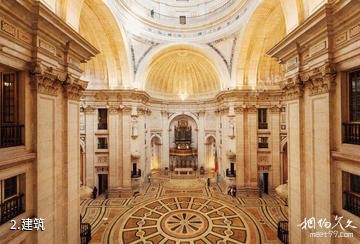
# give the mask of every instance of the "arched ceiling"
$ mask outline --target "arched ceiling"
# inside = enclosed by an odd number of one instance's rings
[[[102,53],[83,66],[85,71],[82,78],[90,82],[89,89],[108,89],[124,87],[145,89],[155,94],[171,96],[187,93],[188,97],[214,93],[223,89],[235,87],[253,87],[276,82],[283,74],[283,68],[265,53],[287,34],[308,18],[313,13],[324,4],[335,0],[193,0],[187,1],[165,0],[40,0],[74,29],[79,32]],[[232,48],[223,42],[227,38],[233,38],[237,41]],[[186,16],[186,24],[180,24],[179,16]],[[143,42],[132,42],[134,37],[139,37]],[[198,50],[214,49],[202,52]],[[226,52],[227,57],[220,53]],[[170,45],[175,45],[170,48],[165,48]],[[152,53],[155,49],[159,53]]]
[[[221,84],[216,66],[206,55],[188,45],[177,45],[161,51],[152,60],[148,68],[145,85],[145,89],[156,96],[176,98],[179,99],[190,98],[202,96],[206,96],[221,91]]]
[[[84,65],[83,66],[84,72],[82,78],[90,82],[89,87],[91,89],[95,89],[118,88],[123,86],[124,81],[129,80],[130,67],[129,67],[127,58],[125,44],[120,29],[107,6],[100,0],[84,0],[80,17],[79,33],[97,48],[101,53]]]
[[[264,0],[257,8],[247,24],[240,41],[236,66],[236,79],[238,88],[255,88],[256,86],[265,85],[270,86],[274,85],[282,79],[282,66],[268,56],[266,52],[286,35],[286,30],[284,16],[282,10],[281,5],[279,0]]]

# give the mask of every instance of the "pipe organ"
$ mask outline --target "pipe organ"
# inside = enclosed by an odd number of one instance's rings
[[[178,125],[174,127],[175,144],[175,148],[170,148],[170,170],[172,171],[176,168],[191,168],[196,171],[198,166],[197,157],[197,149],[191,147],[192,139],[192,127],[188,125],[188,120],[182,119],[178,121]]]

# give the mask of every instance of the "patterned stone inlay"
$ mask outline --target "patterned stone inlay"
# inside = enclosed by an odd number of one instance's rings
[[[179,211],[171,212],[165,216],[161,222],[161,227],[164,232],[168,235],[180,239],[187,239],[195,237],[200,235],[204,233],[208,229],[209,225],[207,219],[203,215],[193,211],[187,210]]]
[[[134,208],[124,216],[113,223],[114,229],[112,226],[109,241],[117,241],[116,236],[120,236],[122,243],[187,243],[221,243],[217,241],[223,241],[223,243],[251,243],[251,241],[256,241],[256,232],[255,227],[251,225],[248,218],[226,202],[217,199],[204,197],[194,197],[185,195],[174,197],[163,197],[146,203]]]

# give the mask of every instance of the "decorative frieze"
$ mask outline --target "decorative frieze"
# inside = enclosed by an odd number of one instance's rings
[[[6,33],[14,37],[16,37],[16,27],[13,25],[9,23],[4,20],[1,20],[1,30]]]
[[[326,40],[322,40],[322,41],[318,43],[313,46],[310,47],[309,50],[310,55],[312,56],[326,49],[327,47],[327,42]]]
[[[54,55],[56,55],[56,47],[48,42],[41,39],[38,39],[38,46],[43,49]]]
[[[354,38],[358,37],[360,33],[360,24],[358,24],[349,28],[344,32],[343,32],[335,37],[334,42],[336,46],[342,45],[347,43],[351,41]]]
[[[21,29],[18,28],[14,25],[3,19],[0,19],[0,31],[1,31],[11,36],[16,39],[23,41],[29,44],[31,44],[32,40],[32,38],[31,34],[26,32]]]
[[[290,59],[286,62],[286,72],[288,72],[298,67],[298,57],[294,57]]]
[[[350,36],[350,38],[357,36],[359,33],[360,35],[360,24],[359,24],[355,26],[351,28],[350,28],[349,32]]]

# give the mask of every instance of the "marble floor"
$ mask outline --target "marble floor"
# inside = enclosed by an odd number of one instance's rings
[[[92,243],[206,243],[247,243],[251,244],[262,243],[281,243],[277,238],[277,222],[281,220],[287,220],[287,208],[283,200],[275,195],[263,195],[261,199],[256,193],[239,193],[238,197],[234,198],[224,194],[218,184],[212,183],[209,188],[206,184],[206,179],[171,179],[153,180],[151,184],[144,185],[142,193],[130,198],[112,198],[106,199],[101,196],[96,199],[86,199],[81,201],[81,213],[83,217],[83,221],[92,224]]]

